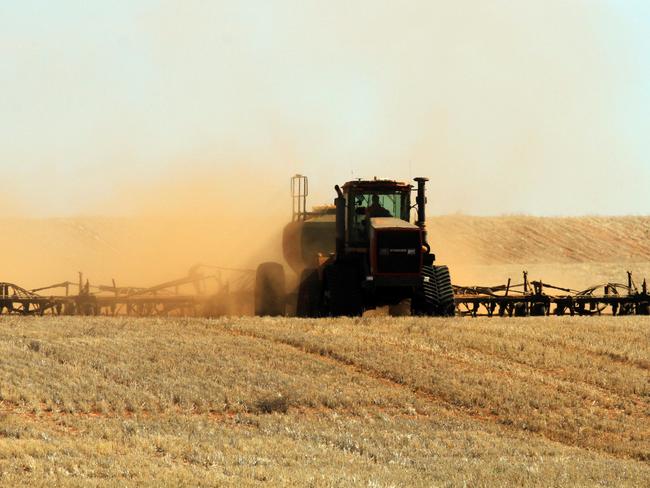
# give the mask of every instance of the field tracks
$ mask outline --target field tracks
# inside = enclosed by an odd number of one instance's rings
[[[231,326],[225,324],[219,329],[235,335],[243,335],[285,346],[395,388],[403,389],[454,418],[487,423],[512,434],[532,435],[569,446],[592,449],[614,457],[650,460],[647,419],[650,407],[645,390],[638,392],[635,388],[617,384],[607,385],[608,377],[581,377],[582,371],[577,365],[539,365],[506,352],[492,351],[469,344],[450,350],[438,351],[421,344],[384,337],[376,344],[368,337],[355,338],[347,349],[322,341],[318,330],[311,331],[308,325],[287,329],[246,324]],[[435,373],[430,380],[415,377],[410,368],[395,368],[400,356],[412,358],[411,350],[417,351],[419,356],[413,366],[418,371],[428,368],[442,375],[452,376],[437,383]],[[483,392],[475,392],[473,396],[465,396],[454,389],[468,389],[477,384]],[[569,408],[578,410],[577,419],[566,418],[565,410]],[[605,373],[618,375],[617,366],[605,365]],[[645,371],[632,361],[625,361],[623,365],[636,368],[642,375]],[[590,422],[595,424],[585,429]]]

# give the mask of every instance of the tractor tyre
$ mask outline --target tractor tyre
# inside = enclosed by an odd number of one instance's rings
[[[533,316],[543,316],[547,315],[547,311],[546,306],[543,302],[537,302],[533,304],[532,305],[530,309],[530,315]]]
[[[456,309],[453,289],[449,270],[447,266],[433,266],[437,285],[439,298],[438,311],[438,316],[450,317],[455,316]]]
[[[438,316],[447,317],[455,315],[455,305],[453,289],[451,282],[450,274],[447,266],[439,266],[425,265],[422,269],[422,283],[421,288],[412,301],[412,311],[413,315],[429,316]]]
[[[517,317],[525,317],[530,315],[530,308],[528,304],[524,303],[517,303],[514,307],[514,316]]]
[[[329,266],[325,270],[326,279],[325,294],[328,314],[333,317],[346,316],[354,317],[363,315],[363,295],[361,287],[359,273],[357,267],[353,265],[339,264],[334,264]]]
[[[322,288],[319,275],[318,270],[311,268],[307,268],[301,274],[300,283],[298,291],[298,295],[296,312],[296,316],[301,317],[319,317],[321,314],[321,302]]]
[[[281,264],[272,262],[267,262],[259,265],[256,272],[255,291],[255,315],[260,316],[281,316],[285,314],[286,297],[285,294],[285,277],[284,270]]]
[[[437,283],[435,276],[434,267],[430,265],[424,265],[422,269],[422,282],[417,294],[412,298],[412,314],[420,316],[436,316],[436,308],[439,301],[439,297]]]

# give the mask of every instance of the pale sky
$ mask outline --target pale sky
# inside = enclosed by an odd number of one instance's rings
[[[297,171],[310,175],[315,204],[333,198],[332,186],[351,178],[376,176],[403,179],[424,174],[432,179],[429,213],[572,215],[650,213],[650,2],[627,0],[300,1],[65,1],[0,0],[0,200],[6,216],[15,213],[50,216],[124,211],[115,201],[134,185],[146,188],[193,171],[216,178],[235,168],[265,175],[267,185],[286,191],[288,177]]]

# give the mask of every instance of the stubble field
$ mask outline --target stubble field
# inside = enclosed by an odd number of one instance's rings
[[[5,486],[243,486],[260,484],[314,486],[650,486],[650,317],[563,317],[508,319],[431,319],[372,317],[351,320],[233,319],[22,318],[2,316],[0,322],[0,485]],[[528,269],[530,278],[579,289],[598,283],[626,280],[625,270],[632,271],[638,283],[650,273],[650,217],[541,218],[524,216],[474,217],[456,215],[429,220],[430,241],[442,263],[450,265],[456,285],[498,285]],[[190,223],[105,219],[4,221],[0,248],[13,257],[3,264],[3,279],[30,287],[71,279],[72,270],[84,270],[93,282],[109,282],[114,275],[120,284],[152,284],[182,275],[195,261],[224,264],[219,257],[236,255],[221,240],[223,221],[212,220]],[[168,237],[170,227],[179,231],[176,240]],[[264,245],[265,249],[281,249],[278,242]],[[258,257],[249,266],[273,256]]]
[[[256,318],[226,319],[24,318],[4,317],[0,321],[1,384],[0,389],[0,484],[40,486],[228,485],[397,486],[646,486],[650,483],[650,318],[593,318],[459,319],[374,318],[327,320],[265,319]]]

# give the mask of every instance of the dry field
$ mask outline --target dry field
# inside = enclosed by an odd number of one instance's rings
[[[376,318],[329,320],[264,319],[177,320],[94,318],[1,318],[0,323],[0,484],[8,486],[132,486],[144,484],[159,486],[281,485],[344,486],[650,486],[650,318],[606,318],[454,319]]]
[[[455,284],[464,285],[480,284],[485,285],[504,284],[509,276],[519,282],[523,270],[529,271],[531,279],[541,279],[546,282],[564,287],[583,289],[593,285],[609,282],[626,282],[626,271],[632,271],[639,284],[645,276],[650,280],[650,216],[609,217],[538,217],[524,216],[478,217],[453,215],[433,218],[428,223],[433,248],[441,261],[450,265]]]
[[[0,318],[0,485],[53,486],[305,485],[322,486],[650,486],[650,317],[623,318],[429,319],[373,317],[353,320],[223,319]],[[598,217],[560,218],[451,216],[429,219],[430,239],[441,262],[450,263],[455,284],[497,284],[527,268],[532,279],[578,288],[612,280],[624,281],[626,269],[650,277],[650,217]],[[179,276],[197,261],[224,264],[216,249],[233,255],[220,241],[222,221],[181,222],[92,219],[0,220],[0,248],[14,257],[3,265],[3,279],[31,287],[74,278],[78,269],[95,281],[117,279],[119,284],[150,284]],[[168,239],[170,228],[175,229],[178,239]],[[278,242],[259,246],[278,250]]]
[[[526,215],[493,217],[478,217],[458,215],[450,215],[429,219],[428,224],[436,248],[441,255],[460,255],[463,262],[486,265],[516,263],[614,263],[625,264],[643,262],[650,263],[650,216],[587,217],[535,217]]]

